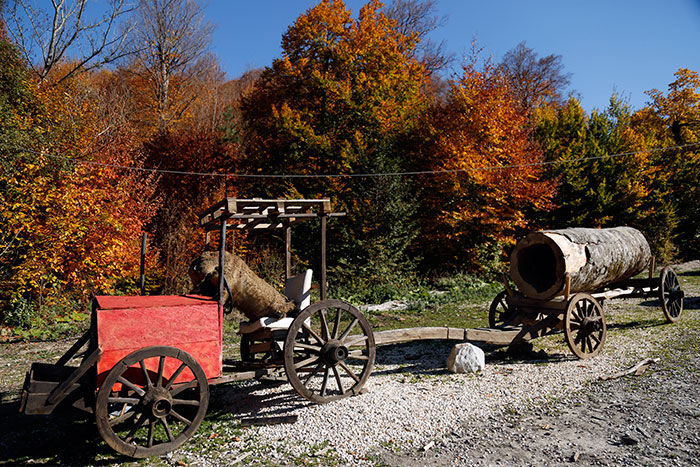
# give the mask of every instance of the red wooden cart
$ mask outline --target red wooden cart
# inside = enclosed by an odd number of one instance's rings
[[[287,275],[290,283],[309,287],[309,281],[291,277],[290,257],[291,225],[306,219],[321,219],[321,301],[306,307],[307,290],[289,291],[298,306],[293,316],[279,320],[264,318],[257,322],[241,324],[243,361],[227,361],[222,358],[223,305],[217,300],[200,296],[97,296],[93,302],[91,328],[55,364],[33,363],[25,380],[21,409],[25,414],[48,414],[69,408],[77,408],[94,414],[99,432],[107,444],[121,454],[138,458],[162,454],[178,447],[196,432],[207,411],[210,385],[276,375],[284,371],[293,388],[306,399],[322,403],[358,394],[372,371],[376,350],[370,323],[354,306],[339,300],[325,300],[325,231],[327,218],[343,214],[331,212],[329,200],[248,200],[226,199],[201,214],[199,223],[206,229],[208,245],[211,231],[219,230],[220,270],[224,270],[224,253],[227,229],[286,228]],[[78,366],[69,363],[82,357]]]

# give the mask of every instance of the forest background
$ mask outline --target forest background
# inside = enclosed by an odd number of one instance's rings
[[[644,232],[659,263],[698,257],[700,205],[700,78],[695,70],[680,68],[669,80],[668,90],[648,90],[648,105],[638,110],[613,93],[607,108],[587,113],[569,90],[569,77],[558,54],[542,56],[521,42],[499,59],[484,56],[475,42],[459,73],[448,75],[445,70],[455,59],[427,37],[441,22],[433,0],[395,0],[387,4],[371,0],[355,15],[340,0],[325,0],[298,17],[282,37],[282,55],[267,67],[228,80],[210,49],[213,26],[204,19],[202,4],[194,0],[111,0],[89,8],[84,0],[59,0],[46,10],[33,0],[0,0],[0,311],[5,330],[35,332],[85,318],[85,305],[93,294],[138,294],[140,237],[148,232],[147,294],[189,292],[188,265],[204,248],[204,235],[197,225],[197,213],[224,197],[331,198],[335,210],[348,214],[329,223],[330,294],[371,303],[396,297],[447,276],[493,278],[503,267],[517,238],[534,229],[630,225]],[[278,234],[244,233],[236,237],[236,250],[262,277],[281,287],[284,249]],[[295,268],[319,267],[318,227],[309,222],[295,228]]]

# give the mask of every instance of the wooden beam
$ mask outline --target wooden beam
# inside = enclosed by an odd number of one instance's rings
[[[225,273],[224,275],[225,267],[225,257],[226,235],[226,229],[227,225],[226,221],[221,222],[220,234],[219,257],[219,297],[218,295],[219,309],[222,310],[224,303],[223,299],[224,293],[224,289]]]
[[[286,279],[292,278],[291,263],[291,226],[288,225],[286,228],[285,237],[285,257],[286,275]]]
[[[444,327],[421,327],[417,328],[410,328],[382,331],[374,333],[375,345],[385,345],[408,342],[418,340],[446,340],[469,341],[485,343],[506,346],[518,342],[523,342],[528,340],[528,333],[527,328],[521,328],[517,327],[504,329],[480,328],[471,329]]]
[[[325,300],[327,292],[327,280],[326,273],[327,275],[326,264],[326,225],[327,219],[325,215],[321,215],[321,273],[320,282],[321,280],[320,289],[320,300]]]

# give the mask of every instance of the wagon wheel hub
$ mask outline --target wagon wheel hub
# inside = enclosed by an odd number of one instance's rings
[[[581,327],[584,335],[589,335],[595,332],[598,328],[600,320],[599,318],[584,317]]]
[[[670,292],[670,301],[674,302],[683,299],[685,294],[683,290],[679,287],[674,287]]]
[[[341,341],[335,340],[330,340],[322,347],[321,354],[325,363],[331,366],[335,365],[347,359],[349,355],[349,352],[346,346],[342,345]]]
[[[148,414],[149,410],[153,417],[162,419],[166,417],[170,414],[172,407],[172,398],[168,390],[161,387],[153,387],[147,391],[142,402]]]

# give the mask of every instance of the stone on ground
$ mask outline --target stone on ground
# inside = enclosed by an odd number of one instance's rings
[[[467,343],[459,343],[453,348],[447,360],[447,368],[454,373],[472,373],[485,369],[485,356],[483,350],[473,344]]]

